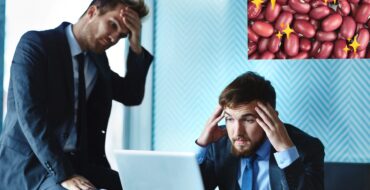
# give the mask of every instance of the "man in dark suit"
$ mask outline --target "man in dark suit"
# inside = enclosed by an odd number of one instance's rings
[[[110,113],[112,100],[118,101],[126,105],[138,105],[143,100],[146,75],[153,57],[140,45],[141,18],[147,15],[148,11],[142,0],[131,1],[125,0],[94,0],[76,24],[63,23],[55,29],[44,31],[30,31],[23,35],[16,49],[12,64],[8,98],[8,109],[0,141],[0,189],[93,189],[97,188],[116,189],[122,189],[117,172],[111,170],[104,152],[105,134]],[[128,37],[130,48],[127,61],[127,72],[125,77],[121,77],[110,69],[106,55],[105,50],[117,43],[119,39]]]
[[[252,72],[247,72],[238,77],[224,89],[219,98],[219,105],[206,124],[204,129],[196,143],[199,147],[197,157],[201,171],[205,189],[214,189],[218,186],[220,190],[233,190],[237,189],[246,190],[308,189],[319,190],[324,188],[323,178],[324,148],[319,139],[310,136],[297,128],[283,122],[279,119],[277,111],[275,111],[276,97],[275,91],[270,82],[257,74]],[[218,122],[225,117],[226,126],[218,126]]]

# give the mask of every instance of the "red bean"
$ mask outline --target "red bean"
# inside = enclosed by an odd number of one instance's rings
[[[293,20],[293,16],[292,13],[285,11],[281,13],[277,19],[275,23],[275,29],[279,30],[280,32],[285,29],[286,26],[291,24],[292,20]],[[284,25],[284,27],[281,26]]]
[[[275,6],[273,9],[271,2],[269,2],[266,8],[265,15],[266,20],[270,22],[274,22],[279,15],[279,14],[281,10],[281,6],[279,4],[275,4]]]
[[[275,53],[279,50],[281,43],[281,39],[280,39],[275,35],[273,35],[269,40],[268,50],[273,53]]]
[[[252,26],[252,30],[258,34],[259,36],[268,37],[272,35],[274,30],[271,24],[264,22],[260,21],[256,21]]]
[[[311,25],[313,25],[315,29],[315,32],[319,27],[319,22],[318,21],[314,19],[310,19],[310,21],[309,21]]]
[[[324,18],[330,14],[330,8],[324,5],[325,6],[320,6],[311,10],[309,14],[310,17],[314,19],[319,20]]]
[[[259,54],[256,52],[250,56],[247,57],[250,59],[258,59],[259,58]]]
[[[315,57],[319,59],[325,59],[329,57],[332,51],[334,46],[332,42],[325,42],[323,43],[322,43],[320,48],[318,52]]]
[[[340,12],[342,16],[347,16],[350,12],[351,10],[350,5],[347,0],[339,0],[338,4],[339,12]]]
[[[274,59],[275,57],[276,56],[272,53],[268,51],[267,51],[263,53],[262,54],[260,57],[260,59]]]
[[[327,32],[336,30],[337,29],[341,26],[342,22],[342,16],[338,13],[336,13],[329,16],[324,19],[321,25],[322,26],[322,30]]]
[[[347,58],[348,52],[343,49],[345,48],[347,44],[346,45],[346,40],[342,39],[339,39],[335,41],[334,49],[333,53],[335,58],[338,58],[343,59]]]
[[[352,17],[348,16],[346,16],[343,18],[343,22],[341,28],[340,27],[339,37],[348,40],[346,39],[351,39],[354,35],[356,29],[356,25],[355,21]]]
[[[257,18],[261,12],[262,9],[261,6],[258,8],[257,9],[256,5],[250,2],[248,2],[248,12],[247,10],[248,15],[248,19],[252,20]]]
[[[284,43],[284,50],[287,55],[291,57],[296,55],[298,54],[299,46],[299,39],[297,35],[295,33],[291,33],[289,38],[286,39]]]
[[[363,0],[362,3],[365,3],[370,4],[370,0]]]
[[[355,4],[350,2],[351,14],[351,15],[354,19],[356,17],[356,13],[358,8],[358,4]]]
[[[303,52],[299,52],[296,56],[291,57],[291,59],[304,59],[308,58],[308,54],[309,56],[308,52],[304,51],[301,51]]]
[[[364,50],[360,50],[362,51],[357,51],[356,53],[351,51],[349,54],[348,58],[355,59],[361,58],[365,58],[366,51]]]
[[[310,4],[304,3],[302,3],[298,0],[288,0],[288,3],[290,7],[294,10],[299,13],[307,14],[310,10],[311,9]]]
[[[370,48],[368,48],[366,56],[366,58],[370,58]]]
[[[364,24],[358,23],[357,22],[356,28],[356,32],[359,32],[360,29],[365,28]]]
[[[277,0],[276,2],[281,5],[285,5],[287,2],[287,0]]]
[[[323,0],[314,0],[310,2],[310,4],[312,8],[316,8],[320,6],[327,6]]]
[[[294,23],[293,29],[298,33],[303,35],[303,36],[307,38],[311,38],[315,36],[315,30],[314,26],[311,25],[308,21],[302,20],[296,20]]]
[[[249,56],[255,52],[257,48],[257,44],[254,42],[250,42],[252,41],[248,42],[248,56]]]
[[[317,41],[314,41],[312,45],[311,52],[310,50],[310,55],[311,57],[315,57],[317,54],[321,46],[321,42]]]
[[[319,41],[334,41],[337,37],[337,33],[335,32],[328,32],[318,31],[316,34],[315,39]]]
[[[286,11],[291,13],[294,14],[296,13],[296,11],[292,9],[289,5],[283,5],[282,8],[283,11]]]
[[[349,2],[356,4],[358,4],[360,0],[349,0]]]
[[[276,57],[279,59],[286,59],[287,57],[287,56],[284,52],[280,50],[280,52],[279,50],[276,54]]]
[[[260,40],[258,42],[258,49],[259,53],[263,53],[263,52],[267,51],[269,43],[269,38],[260,38]]]
[[[294,19],[297,20],[302,20],[309,21],[310,19],[310,17],[306,14],[294,14]]]
[[[254,32],[250,26],[248,26],[248,40],[255,42],[258,42],[259,36]]]
[[[358,48],[358,50],[362,50],[366,49],[369,43],[369,35],[370,37],[369,31],[365,28],[363,28],[359,30],[357,40],[360,45]]]
[[[307,52],[311,50],[311,44],[310,40],[309,40],[306,38],[300,38],[300,46],[299,46],[301,51],[307,51]]]

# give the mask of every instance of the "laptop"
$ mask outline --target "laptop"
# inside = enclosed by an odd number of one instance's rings
[[[195,157],[195,153],[181,152],[172,152],[150,151],[128,150],[115,150],[114,154],[117,162],[118,170],[123,190],[204,190],[200,170]]]

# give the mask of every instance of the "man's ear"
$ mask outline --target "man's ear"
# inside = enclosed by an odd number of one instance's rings
[[[88,18],[92,18],[94,16],[98,14],[98,10],[96,6],[97,5],[93,5],[89,7],[86,14],[87,14]]]

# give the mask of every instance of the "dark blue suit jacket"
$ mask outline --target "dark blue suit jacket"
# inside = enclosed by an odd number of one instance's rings
[[[273,155],[276,151],[271,147],[269,170],[270,184],[272,190],[289,190],[301,189],[320,190],[324,189],[324,184],[323,180],[324,174],[323,170],[324,164],[324,148],[319,139],[310,136],[297,128],[287,124],[285,124],[288,133],[296,147],[299,153],[299,158],[289,166],[283,170],[279,168]],[[237,181],[237,175],[240,165],[240,159],[230,154],[231,150],[231,143],[228,137],[226,136],[209,146],[204,162],[200,166],[201,171],[204,184],[206,190],[213,190],[217,185],[220,190],[239,190],[240,188]]]
[[[15,189],[36,189],[47,175],[54,176],[56,184],[70,177],[75,172],[70,161],[63,152],[63,147],[69,134],[69,128],[74,121],[73,77],[72,62],[69,45],[65,33],[65,27],[70,23],[63,23],[55,29],[44,31],[30,31],[23,35],[16,49],[11,68],[11,75],[9,87],[6,118],[0,140],[0,189],[7,189],[11,187]],[[109,167],[104,150],[105,134],[100,131],[106,130],[111,108],[111,101],[115,100],[127,105],[139,105],[143,99],[146,75],[153,57],[144,49],[142,55],[136,55],[130,50],[127,62],[127,75],[123,78],[111,70],[105,53],[101,54],[89,53],[97,67],[97,81],[87,103],[87,134],[88,150],[83,150],[86,154],[84,162],[96,166]]]

